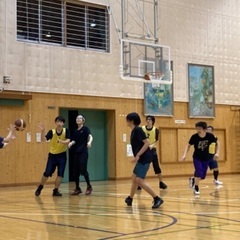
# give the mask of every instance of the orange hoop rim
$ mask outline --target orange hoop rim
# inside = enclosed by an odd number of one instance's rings
[[[147,80],[153,80],[154,79],[155,80],[160,79],[158,80],[162,80],[162,78],[163,78],[165,74],[162,72],[159,71],[155,72],[150,72],[146,73],[144,77],[146,81]]]

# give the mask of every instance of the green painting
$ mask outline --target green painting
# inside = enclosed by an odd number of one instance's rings
[[[212,66],[192,64],[188,64],[188,68],[189,98],[189,115],[190,117],[209,118],[214,118],[215,116],[215,109],[214,86],[214,67]]]
[[[145,115],[166,116],[173,116],[173,89],[172,84],[160,84],[148,83],[144,83],[144,113]]]

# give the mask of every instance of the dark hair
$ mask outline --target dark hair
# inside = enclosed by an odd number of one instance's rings
[[[137,114],[139,113],[133,112],[131,113],[130,113],[126,116],[126,120],[129,121],[133,121],[133,122],[135,126],[138,125],[136,126],[140,125],[141,121],[140,116]]]
[[[147,115],[149,116],[146,116],[146,120],[151,119],[154,126],[155,121],[155,117],[151,115]]]
[[[204,131],[205,130],[207,129],[207,123],[205,122],[197,122],[195,125],[195,127],[202,127]]]
[[[65,123],[65,118],[62,116],[58,116],[55,118],[55,122],[60,121],[64,123]]]
[[[214,131],[214,127],[213,126],[209,126],[206,128],[211,128],[212,131]]]
[[[80,116],[82,117],[83,122],[85,122],[85,118],[84,115],[80,114],[78,114],[78,116],[76,118]]]

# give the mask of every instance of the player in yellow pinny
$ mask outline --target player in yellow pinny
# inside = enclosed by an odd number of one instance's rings
[[[45,136],[45,129],[43,125],[41,124],[38,126],[41,128],[42,134],[42,141],[50,141],[50,150],[48,156],[48,160],[46,166],[46,168],[43,174],[40,185],[38,187],[35,192],[35,196],[39,196],[40,195],[44,185],[49,177],[51,177],[57,167],[57,176],[55,182],[55,187],[53,191],[52,195],[57,197],[62,196],[58,189],[61,183],[63,177],[67,159],[67,154],[66,154],[68,143],[69,145],[70,139],[70,133],[68,129],[63,127],[65,122],[65,121],[64,117],[60,116],[59,116],[55,118],[56,128],[54,129],[49,130],[47,134]]]
[[[142,128],[146,135],[149,140],[150,144],[149,148],[150,148],[152,155],[152,160],[153,168],[155,173],[158,177],[159,181],[159,188],[163,189],[167,189],[167,185],[162,181],[162,171],[159,164],[156,146],[156,144],[158,140],[159,134],[159,130],[154,126],[155,122],[155,117],[151,115],[148,115],[146,118],[146,125],[144,126],[142,126]],[[138,186],[138,190],[141,190],[140,186],[139,188]]]

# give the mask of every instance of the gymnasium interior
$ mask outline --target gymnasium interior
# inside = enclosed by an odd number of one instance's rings
[[[9,126],[17,119],[25,119],[27,127],[22,131],[16,132],[16,138],[5,148],[0,150],[0,219],[1,239],[47,240],[102,239],[173,239],[198,240],[234,240],[239,239],[240,192],[240,100],[239,96],[240,56],[239,44],[240,38],[240,1],[235,0],[32,0],[0,0],[0,136],[7,136]],[[89,154],[88,168],[93,187],[92,195],[69,196],[74,187],[73,176],[72,152],[68,149],[68,160],[60,190],[64,196],[55,199],[51,193],[56,174],[49,179],[40,197],[33,195],[44,171],[50,144],[41,141],[39,123],[43,123],[48,130],[55,127],[54,118],[60,115],[66,118],[65,127],[73,132],[76,127],[75,120],[80,113],[84,116],[94,138]],[[169,187],[165,190],[159,189],[158,180],[151,166],[146,179],[165,202],[159,209],[151,210],[151,197],[143,190],[137,192],[132,208],[125,205],[124,199],[129,195],[133,167],[130,140],[131,131],[126,122],[126,115],[132,112],[138,112],[144,126],[146,115],[155,115],[155,124],[160,133],[157,148],[164,181]],[[195,125],[199,121],[204,121],[215,128],[214,132],[221,144],[219,160],[219,178],[224,184],[220,186],[214,185],[212,172],[208,170],[207,178],[201,182],[201,196],[197,198],[189,187],[188,179],[193,175],[192,148],[185,162],[179,161],[191,135],[196,132]],[[87,184],[80,177],[82,189]],[[145,79],[149,71],[153,78]]]

